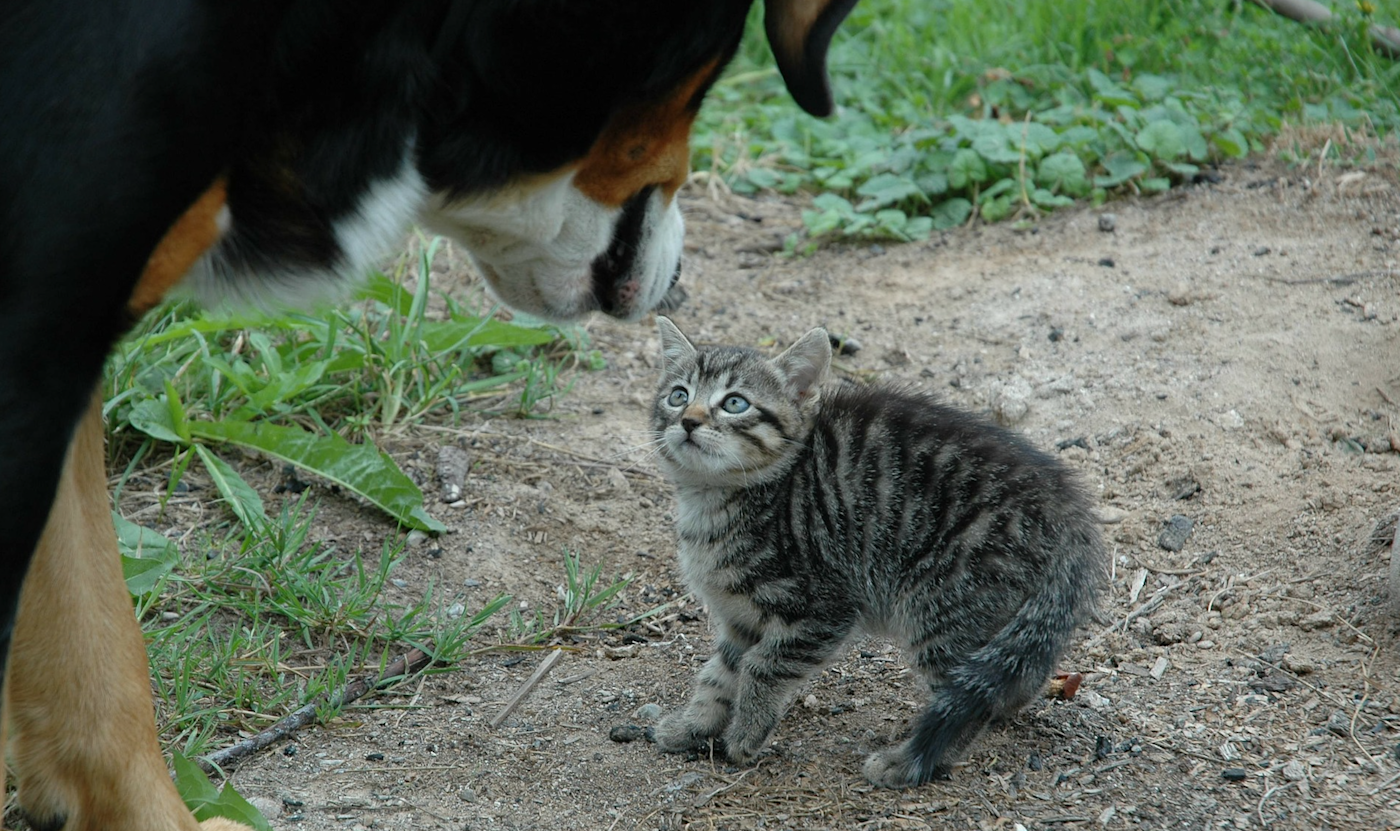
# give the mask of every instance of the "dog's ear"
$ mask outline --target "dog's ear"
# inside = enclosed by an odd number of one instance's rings
[[[806,111],[821,118],[831,113],[833,104],[826,69],[826,55],[834,31],[855,5],[856,0],[765,0],[765,29],[779,69],[795,101]]]

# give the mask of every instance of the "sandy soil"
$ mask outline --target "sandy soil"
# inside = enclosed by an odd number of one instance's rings
[[[687,600],[626,631],[584,633],[560,644],[570,650],[499,729],[489,723],[545,655],[491,654],[399,690],[241,765],[232,781],[272,811],[277,829],[453,828],[466,829],[1026,828],[1400,828],[1400,634],[1387,583],[1400,477],[1400,185],[1379,174],[1248,165],[1224,170],[1221,183],[1049,217],[1030,229],[972,226],[918,245],[829,248],[802,260],[769,253],[800,220],[796,203],[690,195],[686,304],[674,317],[699,340],[777,347],[818,324],[859,339],[863,349],[840,362],[845,373],[924,384],[958,405],[994,413],[1074,466],[1097,498],[1114,559],[1113,588],[1100,616],[1064,662],[1086,678],[1073,701],[1044,700],[981,739],[952,780],[900,793],[872,788],[859,774],[862,755],[905,732],[925,697],[889,643],[864,641],[805,690],[753,770],[659,753],[645,738],[619,743],[609,734],[682,703],[709,643],[705,611]],[[674,567],[670,491],[640,448],[655,375],[657,340],[649,324],[590,323],[608,368],[579,375],[548,421],[477,420],[454,432],[424,430],[389,446],[433,494],[437,445],[451,442],[472,453],[467,507],[429,506],[452,532],[412,549],[396,575],[409,595],[433,584],[453,590],[470,611],[503,591],[531,613],[556,609],[565,549],[632,582],[606,619],[637,614],[684,593]],[[322,535],[374,549],[391,528],[335,496],[321,494]],[[1179,552],[1159,545],[1165,521],[1181,514],[1194,526]]]

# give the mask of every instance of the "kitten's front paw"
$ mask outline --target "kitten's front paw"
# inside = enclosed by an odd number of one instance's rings
[[[693,720],[689,711],[680,711],[664,717],[657,725],[654,732],[656,746],[664,752],[677,753],[707,747],[711,739],[717,734],[718,730],[707,730],[706,725]]]
[[[940,767],[924,775],[909,754],[905,742],[901,744],[875,752],[868,756],[863,766],[863,772],[867,779],[877,786],[895,789],[902,789],[917,786],[934,779],[950,779],[947,769]]]
[[[751,766],[759,754],[765,749],[771,730],[755,728],[747,729],[736,720],[723,734],[722,747],[725,756],[733,763],[740,766]]]

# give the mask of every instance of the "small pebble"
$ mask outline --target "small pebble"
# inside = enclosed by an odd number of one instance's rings
[[[461,618],[465,611],[465,606],[461,603],[454,603],[446,609],[447,616],[451,619]]]
[[[429,539],[428,534],[420,530],[412,530],[407,536],[406,542],[409,547],[419,547]]]
[[[814,694],[810,694],[804,699],[803,706],[808,709],[815,709],[820,706],[817,698]]]
[[[282,753],[284,756],[291,757],[296,755],[297,751],[297,746],[293,744],[288,744],[283,748]]]
[[[1097,264],[1102,267],[1111,268],[1115,268],[1115,261],[1111,258],[1106,257],[1100,259]]]
[[[1234,782],[1243,781],[1247,776],[1247,772],[1241,768],[1230,768],[1222,771],[1222,778]]]
[[[1115,231],[1116,225],[1116,215],[1112,213],[1105,213],[1098,216],[1098,227],[1101,232],[1110,233]]]
[[[1028,758],[1027,763],[1028,768],[1033,771],[1039,771],[1043,769],[1043,762],[1040,756],[1033,752]]]
[[[637,740],[643,737],[644,733],[641,727],[634,725],[620,725],[612,728],[609,732],[609,739],[618,743],[629,743]]]
[[[368,761],[383,761],[385,758],[385,754],[378,752],[374,752],[366,754],[365,759]]]
[[[635,711],[634,716],[640,720],[649,721],[654,721],[660,717],[663,709],[656,703],[649,703],[641,706]]]
[[[1305,779],[1307,775],[1307,770],[1305,764],[1298,760],[1292,760],[1283,766],[1281,773],[1284,779],[1291,782]]]
[[[1159,536],[1158,543],[1159,547],[1169,551],[1181,551],[1193,531],[1194,521],[1188,517],[1181,515],[1174,515],[1167,522],[1165,527]]]
[[[1108,757],[1112,752],[1112,741],[1106,736],[1097,736],[1095,743],[1095,758],[1100,760]]]
[[[283,812],[283,805],[281,800],[263,796],[250,796],[246,798],[248,803],[253,807],[265,818],[269,820],[274,820],[279,818]]]
[[[459,792],[459,799],[468,803],[475,803],[478,798],[476,792],[469,787],[464,787]]]

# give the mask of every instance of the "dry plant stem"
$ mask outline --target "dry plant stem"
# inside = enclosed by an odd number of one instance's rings
[[[319,703],[311,703],[300,708],[259,733],[235,744],[196,760],[200,767],[208,773],[225,767],[289,737],[303,727],[315,723]],[[417,649],[413,649],[389,664],[378,678],[365,676],[351,682],[338,694],[330,700],[334,707],[340,708],[389,683],[417,672],[432,663],[432,657]]]
[[[1313,0],[1254,0],[1257,4],[1278,14],[1298,22],[1323,25],[1333,22],[1334,16],[1327,7]],[[1400,29],[1393,27],[1373,25],[1367,28],[1373,47],[1379,52],[1393,59],[1400,58]]]
[[[564,649],[555,649],[545,658],[530,677],[515,693],[507,703],[501,712],[491,720],[490,725],[495,730],[507,718],[539,683],[562,657],[564,653]]]

